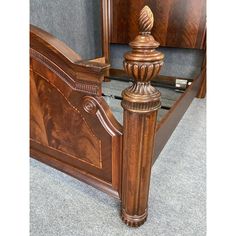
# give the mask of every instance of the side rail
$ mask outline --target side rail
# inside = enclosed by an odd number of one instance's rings
[[[46,32],[32,25],[30,31],[30,142],[31,156],[90,184],[117,197],[120,190],[119,186],[122,136],[122,128],[113,116],[108,106],[102,97],[101,84],[104,78],[104,74],[109,68],[108,64],[101,63],[94,61],[82,61],[81,57],[59,40]]]

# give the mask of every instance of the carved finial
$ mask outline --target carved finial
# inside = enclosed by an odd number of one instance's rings
[[[126,53],[124,56],[125,59],[123,63],[124,69],[129,76],[135,78],[132,86],[123,91],[122,95],[124,100],[122,104],[124,105],[128,99],[133,101],[134,96],[137,102],[140,96],[140,103],[150,102],[153,106],[153,101],[156,101],[155,110],[159,105],[160,92],[156,88],[151,86],[150,82],[152,78],[156,76],[159,72],[163,64],[164,54],[155,50],[160,45],[153,37],[150,32],[153,26],[154,21],[152,12],[148,6],[145,6],[141,11],[139,19],[139,23],[140,33],[130,44],[132,51]],[[147,97],[144,99],[144,95]]]
[[[139,24],[140,34],[129,44],[133,50],[131,52],[127,52],[124,56],[125,57],[124,64],[124,68],[129,76],[134,77],[135,81],[140,82],[149,82],[152,78],[158,74],[160,70],[163,63],[163,59],[164,57],[163,53],[159,52],[155,50],[159,45],[159,44],[153,37],[150,32],[153,26],[154,20],[153,14],[149,7],[145,6],[141,11],[139,19]]]
[[[145,7],[141,10],[139,18],[139,30],[141,34],[150,34],[151,31],[153,27],[154,19],[153,14],[151,10],[148,6],[143,6]]]

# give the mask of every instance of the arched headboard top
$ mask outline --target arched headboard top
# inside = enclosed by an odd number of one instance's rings
[[[86,72],[92,72],[98,74],[103,73],[109,68],[109,64],[102,63],[86,60],[82,60],[79,54],[75,52],[63,42],[55,37],[49,33],[35,26],[30,25],[30,48],[35,51],[42,54],[54,62],[56,60],[59,64],[69,66],[67,67],[73,68],[73,71]]]

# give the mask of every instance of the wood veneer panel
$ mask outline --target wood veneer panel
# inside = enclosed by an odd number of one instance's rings
[[[138,14],[144,5],[148,5],[153,11],[155,21],[153,27],[152,34],[157,41],[160,42],[161,46],[191,48],[195,48],[200,49],[204,47],[203,43],[205,36],[206,12],[206,0],[141,0],[137,1],[129,0],[112,0],[111,29],[111,43],[127,43],[133,40],[138,33],[138,23],[137,25]]]
[[[60,91],[55,87],[54,87],[47,81],[38,75],[36,75],[35,80],[41,106],[41,110],[43,111],[43,117],[47,135],[48,139],[48,145],[53,148],[57,149],[65,153],[67,153],[80,160],[100,168],[102,167],[101,154],[101,140],[96,136],[83,117],[79,111],[79,110],[72,106],[69,102]],[[38,137],[35,133],[32,137]]]
[[[65,45],[51,35],[38,28],[31,26],[30,45],[31,91],[31,132],[30,136],[31,140],[30,146],[34,153],[33,157],[41,160],[42,158],[45,162],[56,166],[61,161],[59,169],[64,171],[64,166],[67,173],[74,173],[74,169],[82,170],[88,176],[92,176],[94,181],[103,182],[112,187],[115,192],[120,191],[120,171],[122,136],[122,127],[115,119],[105,101],[101,95],[101,83],[109,66],[99,61],[81,61],[79,56],[72,51]]]
[[[59,160],[55,158],[55,156],[43,151],[36,148],[34,148],[35,144],[33,141],[31,141],[30,156],[37,160],[42,162],[55,168],[76,178],[112,196],[118,199],[119,199],[119,195],[117,191],[115,190],[114,189],[112,185],[92,175],[81,169],[79,169],[70,164],[67,163],[62,160]]]
[[[38,96],[37,90],[34,79],[34,74],[32,70],[30,70],[30,123],[31,121],[30,130],[30,135],[31,137],[34,136],[36,141],[41,143],[44,145],[48,145],[47,133],[46,132],[43,117],[41,110],[40,103]]]

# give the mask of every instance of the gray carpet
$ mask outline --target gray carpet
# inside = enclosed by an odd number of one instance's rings
[[[201,236],[206,235],[206,162],[205,158],[206,144],[206,121],[205,116],[206,100],[195,99],[176,129],[153,167],[152,172],[149,205],[149,216],[147,222],[141,227],[136,229],[130,228],[123,224],[119,217],[119,202],[105,194],[75,179],[34,160],[31,160],[30,179],[31,192],[30,205],[30,230],[32,236],[70,236],[74,235],[81,236],[126,236],[130,235],[141,236],[147,235],[170,236]]]

